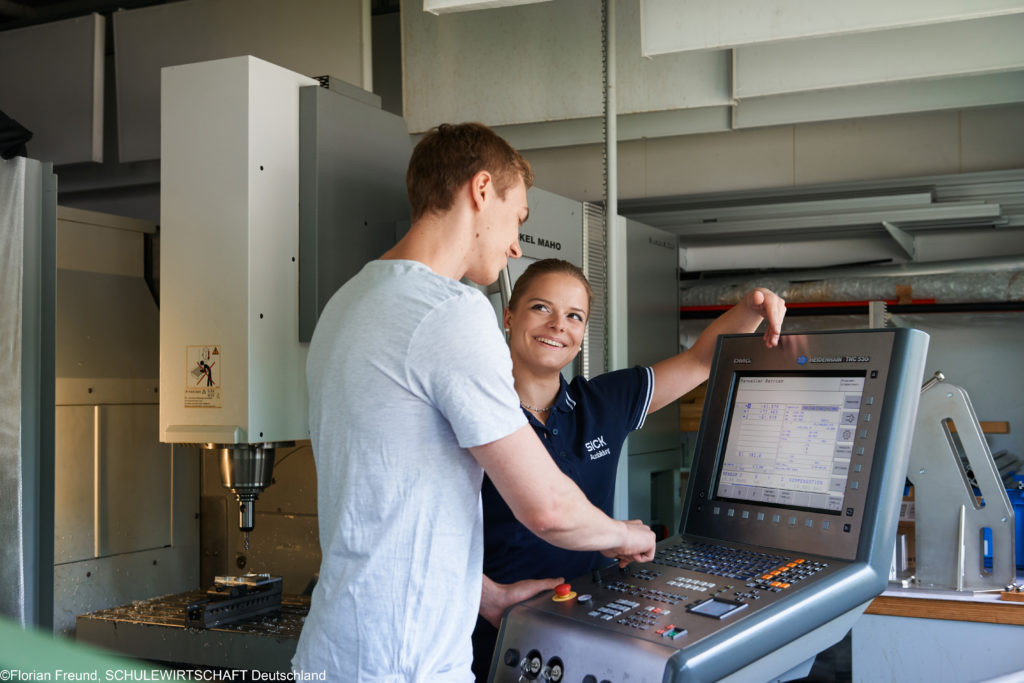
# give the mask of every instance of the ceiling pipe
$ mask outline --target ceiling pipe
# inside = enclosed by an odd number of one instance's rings
[[[1001,270],[1024,270],[1024,256],[942,261],[886,265],[871,265],[847,267],[811,269],[795,271],[754,272],[726,277],[711,277],[692,280],[687,286],[723,286],[732,284],[741,285],[753,279],[766,278],[796,282],[855,277],[895,277],[940,275],[971,272],[989,272]]]
[[[692,281],[684,286],[680,294],[680,303],[684,308],[735,303],[752,286],[769,287],[789,302],[800,303],[887,301],[892,300],[902,304],[916,300],[934,305],[992,302],[1015,302],[1018,307],[1024,303],[1024,257],[1009,257],[914,264],[884,267],[854,267],[805,271],[748,273],[727,277]]]

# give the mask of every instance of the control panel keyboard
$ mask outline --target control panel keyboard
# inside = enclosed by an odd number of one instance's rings
[[[826,562],[810,561],[804,558],[763,552],[708,543],[685,541],[662,549],[657,552],[653,562],[659,565],[698,572],[746,582],[746,587],[777,591],[790,588],[793,584],[812,576],[830,565]],[[680,585],[687,585],[688,579],[682,576],[674,581]],[[673,585],[671,578],[667,584]]]
[[[597,631],[589,631],[601,658],[621,648],[633,648],[630,669],[634,681],[661,681],[666,657],[719,631],[722,627],[769,608],[802,584],[814,584],[844,567],[849,563],[701,542],[677,537],[661,542],[653,562],[606,568],[572,582],[573,598],[565,600],[543,595],[529,602],[522,626],[507,624],[506,640],[534,642],[546,661],[549,648],[566,636],[565,627],[583,628],[588,624]],[[560,648],[557,671],[586,671],[594,657]],[[507,647],[498,653],[504,663],[498,667],[496,680],[503,680],[518,669],[523,651]],[[643,657],[636,660],[637,646],[620,637],[626,635],[649,644]]]

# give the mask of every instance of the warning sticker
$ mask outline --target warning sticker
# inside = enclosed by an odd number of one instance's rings
[[[184,404],[186,408],[222,408],[221,381],[221,347],[216,345],[186,346],[186,376]]]

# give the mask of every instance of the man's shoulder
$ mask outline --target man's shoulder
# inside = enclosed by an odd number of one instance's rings
[[[367,264],[359,274],[347,283],[358,289],[375,289],[386,290],[393,295],[414,300],[418,299],[434,304],[455,298],[465,298],[471,300],[478,298],[486,300],[480,292],[453,279],[436,273],[424,264],[417,261],[405,260],[376,260]]]

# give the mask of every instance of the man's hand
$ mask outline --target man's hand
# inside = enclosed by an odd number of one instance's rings
[[[767,322],[764,337],[766,346],[770,348],[778,345],[781,332],[781,327],[786,311],[785,301],[770,290],[763,288],[754,288],[744,298],[744,303],[749,310],[761,316]]]
[[[502,615],[507,608],[517,603],[535,596],[541,592],[554,589],[558,585],[565,582],[562,577],[546,579],[530,580],[525,580],[509,584],[498,584],[484,574],[483,579],[481,601],[479,612],[482,617],[495,627],[499,626]]]
[[[607,557],[617,559],[621,568],[632,562],[645,562],[650,561],[654,558],[656,541],[656,537],[653,531],[640,520],[629,520],[623,522],[626,527],[627,535],[621,547],[601,552]]]

